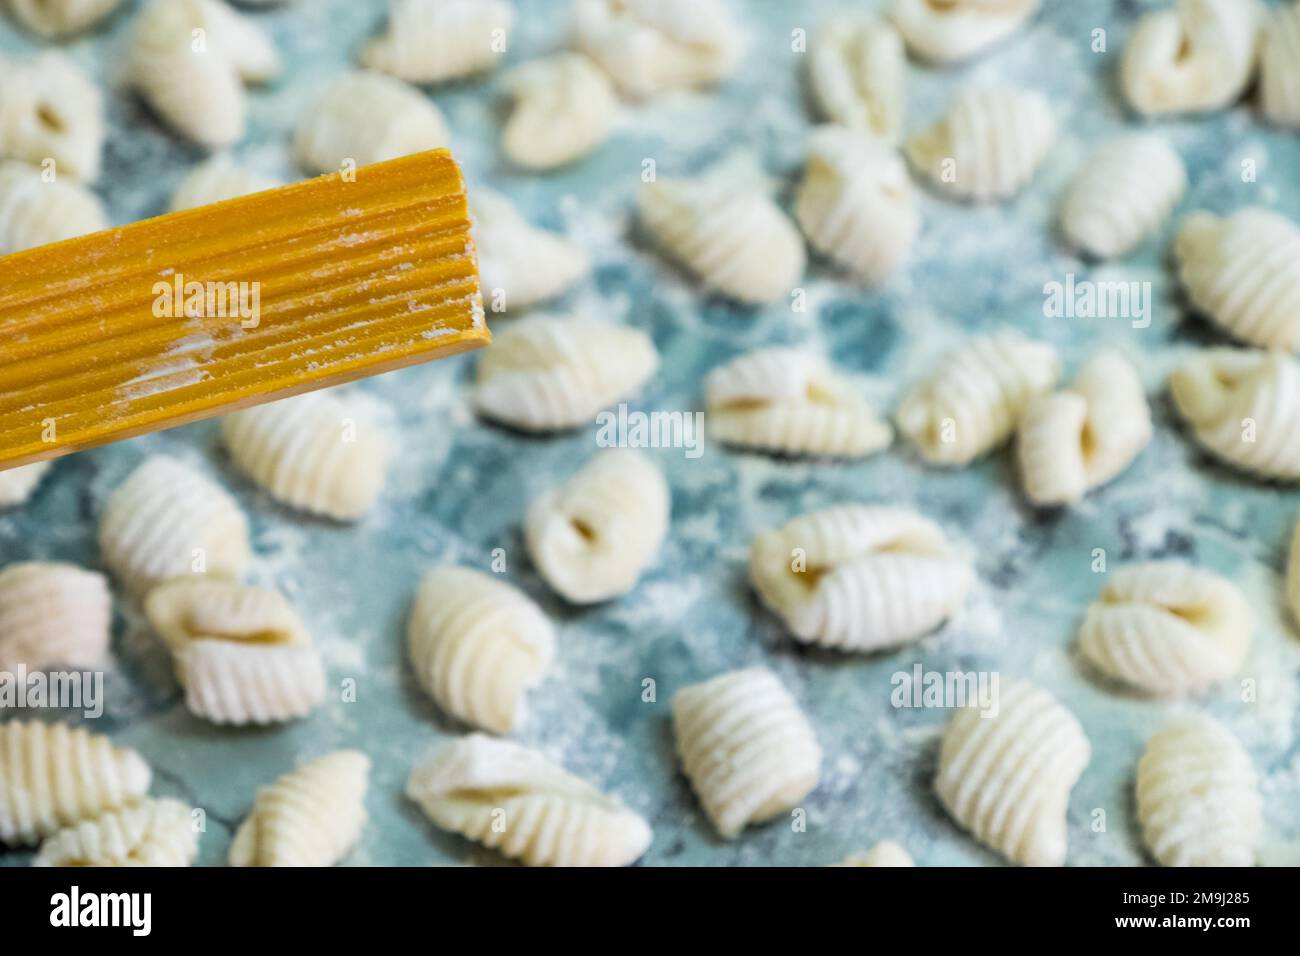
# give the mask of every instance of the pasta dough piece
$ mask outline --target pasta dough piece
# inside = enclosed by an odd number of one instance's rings
[[[0,671],[13,671],[19,664],[35,671],[61,665],[76,669],[88,669],[100,663],[107,652],[110,637],[111,601],[105,576],[68,563],[31,561],[11,564],[0,569]]]
[[[103,98],[98,86],[68,57],[59,52],[47,51],[29,59],[11,60],[0,57],[0,156],[39,166],[53,159],[55,174],[90,182],[98,177],[106,133]]]
[[[505,80],[505,88],[515,100],[514,108],[503,130],[502,143],[505,154],[516,165],[529,170],[549,170],[578,160],[592,152],[607,138],[617,106],[614,90],[606,75],[583,54],[562,53],[529,62],[511,72]]]
[[[835,866],[844,867],[914,867],[915,863],[903,847],[892,841],[885,840],[878,843],[870,850],[863,853],[854,854]]]
[[[1260,59],[1260,98],[1263,115],[1272,123],[1292,128],[1300,127],[1300,2],[1276,11],[1266,25]]]
[[[1152,694],[1178,696],[1200,693],[1236,672],[1244,660],[1252,632],[1252,613],[1244,596],[1235,585],[1207,571],[1177,562],[1150,562],[1123,568],[1113,573],[1098,599],[1089,608],[1080,633],[1080,650],[1084,657],[1105,675]]]
[[[1286,586],[1289,603],[1297,624],[1300,624],[1300,522],[1298,520],[1292,542],[1287,567],[1287,581]]]
[[[963,466],[1000,446],[1009,438],[1022,412],[1033,398],[1051,391],[1060,375],[1060,360],[1052,346],[1025,338],[1013,330],[1006,329],[970,340],[966,345],[949,353],[927,376],[904,396],[895,416],[900,431],[911,440],[927,463],[948,466]]]
[[[515,17],[512,5],[502,0],[390,0],[387,33],[364,46],[360,54],[361,63],[368,68],[390,74],[408,82],[423,84],[439,83],[491,70],[500,61],[508,46],[508,33]]]
[[[958,63],[980,54],[1018,31],[1039,10],[1039,0],[894,0],[890,14],[912,53],[925,60],[943,64]]]
[[[521,591],[489,575],[465,568],[445,566],[429,570],[421,583],[410,618],[407,635],[410,657],[418,680],[442,710],[460,720],[502,735],[514,729],[523,720],[526,692],[537,685],[555,657],[555,631],[544,613]]]
[[[95,194],[76,183],[63,179],[43,183],[39,170],[21,163],[0,163],[0,255],[6,255],[109,228],[104,206]]]
[[[823,127],[811,136],[807,171],[796,200],[795,216],[812,245],[858,278],[869,283],[883,283],[905,262],[921,226],[906,165],[895,151],[885,147],[869,135],[835,127]]]
[[[324,666],[303,623],[285,599],[273,590],[205,577],[178,578],[151,590],[143,606],[151,625],[172,651],[178,680],[186,690],[186,704],[192,713],[218,724],[268,724],[305,716],[321,703],[325,690]]]
[[[739,28],[721,0],[573,0],[574,37],[579,48],[599,63],[628,96],[643,97],[677,88],[713,86],[732,73],[739,61],[742,50]]]
[[[950,721],[942,741],[935,790],[952,818],[982,842],[1015,864],[1034,866],[1064,866],[1067,850],[1067,805],[1070,792],[1090,760],[1091,747],[1077,719],[1050,694],[1023,680],[1002,680],[995,714],[986,715],[979,705],[962,707]]]
[[[670,511],[670,491],[660,469],[643,453],[634,449],[611,449],[597,453],[584,467],[562,484],[538,496],[530,505],[524,521],[525,542],[531,559],[546,582],[570,603],[586,604],[607,600],[629,592],[659,551],[667,531]]]
[[[1070,389],[1034,399],[1027,405],[1018,427],[1018,458],[1025,494],[1037,505],[1062,505],[1077,502],[1088,491],[1110,481],[1126,469],[1149,442],[1152,434],[1150,412],[1140,379],[1131,363],[1117,352],[1103,351],[1085,363]]]
[[[170,128],[203,147],[226,147],[243,137],[246,123],[245,83],[259,83],[271,79],[280,71],[279,56],[273,44],[257,25],[218,0],[155,0],[139,14],[129,60],[129,80]]]
[[[893,430],[861,396],[858,390],[823,358],[797,348],[767,348],[744,354],[710,373],[706,381],[707,415],[711,437],[726,444],[781,453],[858,458],[870,455],[890,446]]]
[[[1200,715],[1176,720],[1159,731],[1149,741],[1137,769],[1137,806],[1144,841],[1157,861],[1166,866],[1253,866],[1262,824],[1262,806],[1257,777],[1249,754],[1229,731],[1213,719]]]
[[[750,553],[750,576],[765,604],[782,618],[790,632],[800,641],[850,651],[873,651],[918,639],[943,624],[961,605],[975,577],[968,564],[954,556],[940,527],[913,512],[885,506],[848,505],[823,509],[792,520],[779,529],[756,535]]]
[[[1184,194],[1187,184],[1185,168],[1177,152],[1160,136],[1153,134],[1129,134],[1108,141],[1093,152],[1071,183],[1064,200],[1061,219],[1065,236],[1072,245],[1091,256],[1106,259],[1125,254],[1159,230]]]
[[[1300,446],[1294,439],[1300,432],[1300,364],[1282,352],[1206,348],[1182,363],[1169,377],[1176,408],[1190,426],[1198,443],[1229,465],[1262,477],[1290,481],[1300,480]]]
[[[235,412],[222,418],[222,437],[236,465],[278,500],[290,506],[342,521],[359,519],[371,510],[382,488],[392,450],[387,430],[379,423],[386,409],[364,393],[351,392],[340,396],[332,391],[317,391]]]
[[[897,143],[902,133],[905,97],[906,56],[901,38],[892,27],[870,16],[846,15],[833,18],[819,28],[810,47],[808,64],[810,85],[822,114],[833,123],[868,133],[888,143]]]
[[[363,753],[353,750],[340,750],[308,762],[258,792],[251,811],[237,830],[229,852],[230,866],[254,866],[329,867],[339,862],[358,841],[367,819],[364,802],[371,760]]]
[[[1255,0],[1177,0],[1173,6],[1147,14],[1138,23],[1125,48],[1121,63],[1121,86],[1130,105],[1141,114],[1151,116],[1212,111],[1235,103],[1250,84],[1256,69],[1263,9]]]
[[[533,749],[480,734],[472,734],[443,744],[413,770],[405,792],[439,828],[452,831],[530,866],[626,866],[643,856],[653,837],[648,822],[618,801],[558,766]]]
[[[106,736],[91,734],[79,727],[12,720],[0,723],[0,843],[12,846],[34,845],[63,828],[119,808],[147,792],[152,774],[144,760],[133,750],[114,747]]]
[[[575,427],[593,419],[598,411],[636,392],[655,373],[659,358],[652,341],[641,331],[605,321],[537,316],[521,320],[497,335],[494,344],[479,363],[474,401],[480,415],[529,432],[553,431]]]
[[[51,462],[42,461],[33,464],[0,471],[0,508],[23,504],[33,493],[50,466]]]
[[[169,211],[173,212],[207,205],[275,188],[283,184],[279,181],[238,166],[226,155],[219,155],[195,167],[181,183],[171,197]]]
[[[531,226],[504,196],[484,188],[471,190],[469,203],[482,287],[490,309],[497,312],[519,309],[559,296],[582,280],[590,270],[590,261],[584,250],[568,238]]]
[[[1237,338],[1264,347],[1300,351],[1300,228],[1283,215],[1260,207],[1249,207],[1224,218],[1205,212],[1194,212],[1184,220],[1175,243],[1175,254],[1179,263],[1180,277],[1194,305]]]
[[[178,459],[157,454],[146,459],[110,496],[100,519],[99,542],[106,566],[138,595],[165,581],[193,573],[208,573],[220,577],[241,578],[251,559],[248,524],[236,501],[212,480]]]
[[[929,178],[939,190],[954,197],[982,202],[1007,199],[1027,185],[1053,145],[1057,127],[1049,101],[1039,92],[1005,88],[970,88],[959,93],[951,103],[946,117],[927,130],[909,139],[904,149],[916,170]]]
[[[83,31],[109,16],[120,4],[121,0],[8,0],[8,6],[15,19],[28,29],[46,38],[62,37]]]
[[[337,170],[349,163],[363,166],[448,145],[448,133],[440,111],[417,90],[389,76],[369,71],[353,71],[342,74],[330,83],[321,99],[300,120],[295,134],[294,149],[297,163],[309,172],[320,173]]]
[[[176,799],[144,799],[92,820],[85,820],[52,835],[42,843],[32,862],[35,867],[120,867],[137,866],[160,867],[186,867],[192,865],[198,853],[199,832],[194,826],[191,808]]]
[[[770,670],[758,667],[733,671],[677,691],[671,702],[676,745],[686,774],[707,815],[722,838],[733,839],[748,825],[766,822],[794,808],[818,784],[822,754],[811,725],[792,696]]]

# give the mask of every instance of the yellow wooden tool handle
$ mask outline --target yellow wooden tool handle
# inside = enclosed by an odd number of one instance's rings
[[[483,346],[491,340],[483,311],[463,178],[448,150],[436,150],[169,215],[0,258],[0,470]]]

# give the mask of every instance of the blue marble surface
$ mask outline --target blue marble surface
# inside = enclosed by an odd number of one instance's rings
[[[1061,138],[1031,188],[1003,206],[972,208],[922,196],[924,230],[907,269],[885,289],[865,293],[814,259],[805,281],[809,310],[749,309],[705,297],[639,241],[628,220],[643,158],[655,157],[661,174],[688,173],[735,154],[761,165],[788,207],[810,122],[791,32],[866,2],[737,2],[748,52],[738,73],[715,92],[679,93],[623,109],[616,134],[594,156],[550,176],[525,175],[508,167],[496,143],[503,107],[500,73],[433,91],[471,182],[502,189],[539,223],[567,231],[592,251],[594,276],[558,306],[645,328],[663,355],[662,369],[631,406],[675,411],[699,408],[701,377],[732,354],[761,345],[797,342],[826,350],[884,410],[936,356],[968,334],[1007,324],[1058,346],[1071,372],[1103,342],[1132,356],[1153,396],[1157,434],[1132,469],[1070,511],[1037,512],[1024,505],[1005,451],[958,472],[926,469],[905,445],[855,464],[788,461],[709,447],[695,460],[674,449],[652,451],[673,486],[672,532],[660,558],[631,595],[607,605],[573,610],[552,596],[527,561],[518,527],[526,502],[595,451],[595,425],[556,438],[528,438],[476,421],[466,402],[472,355],[386,375],[361,386],[396,407],[403,446],[377,511],[353,527],[306,519],[275,504],[232,468],[208,422],[61,459],[27,506],[0,514],[0,560],[64,559],[102,568],[94,527],[106,496],[145,455],[166,450],[198,462],[234,491],[253,521],[257,580],[282,588],[301,609],[323,649],[332,681],[357,680],[357,703],[329,702],[304,722],[263,730],[216,729],[186,712],[166,654],[124,598],[117,598],[106,715],[90,726],[138,749],[156,769],[154,792],[176,794],[209,812],[200,862],[219,864],[256,790],[307,756],[359,746],[374,759],[365,836],[347,864],[498,863],[497,855],[435,830],[401,794],[410,765],[436,742],[459,732],[415,686],[403,655],[404,619],[420,574],[437,561],[487,567],[493,548],[506,549],[509,579],[532,595],[559,625],[559,660],[529,700],[530,716],[517,737],[624,799],[655,827],[646,865],[825,865],[887,837],[901,841],[921,865],[990,865],[998,861],[948,820],[929,789],[945,711],[891,708],[891,676],[918,663],[938,670],[989,669],[1038,681],[1080,716],[1094,757],[1069,799],[1071,865],[1144,863],[1133,807],[1132,774],[1145,739],[1178,709],[1203,709],[1224,720],[1250,749],[1261,775],[1266,817],[1262,862],[1300,864],[1300,750],[1296,738],[1300,634],[1284,612],[1279,573],[1300,493],[1243,479],[1207,460],[1178,429],[1162,385],[1180,354],[1220,339],[1187,311],[1165,261],[1172,228],[1119,263],[1096,268],[1076,258],[1054,238],[1054,212],[1061,190],[1095,142],[1133,125],[1115,91],[1115,67],[1136,15],[1161,2],[1049,0],[1030,30],[966,69],[909,69],[907,129],[928,126],[953,92],[968,82],[1007,81],[1043,90],[1056,108]],[[797,646],[748,589],[744,560],[754,532],[836,502],[885,502],[915,508],[941,521],[975,562],[981,578],[962,613],[941,632],[893,653],[850,657]],[[1246,704],[1235,680],[1185,705],[1146,700],[1098,682],[1079,662],[1073,635],[1103,579],[1091,571],[1093,548],[1105,548],[1110,567],[1145,558],[1185,558],[1227,575],[1246,590],[1259,621],[1241,678],[1255,681],[1258,698]],[[821,785],[804,801],[806,832],[779,821],[724,843],[710,831],[675,764],[667,712],[674,690],[731,668],[761,663],[774,668],[808,712],[826,754]],[[251,94],[251,133],[235,154],[263,171],[295,179],[287,147],[294,120],[384,20],[380,0],[305,0],[254,16],[272,32],[288,66],[280,80]],[[1242,107],[1209,117],[1158,124],[1187,161],[1192,186],[1178,213],[1263,203],[1300,218],[1300,144]],[[164,131],[123,87],[124,53],[134,2],[97,31],[64,46],[108,87],[111,133],[100,190],[116,223],[157,214],[199,152]],[[1042,286],[1070,274],[1152,282],[1155,320],[1144,330],[1119,320],[1044,319]],[[564,44],[566,3],[523,0],[507,60],[515,64]],[[37,45],[0,20],[0,53]],[[1108,53],[1091,52],[1092,30],[1106,29]],[[643,678],[657,681],[657,702],[641,701]],[[1256,163],[1257,181],[1242,182],[1242,160]],[[10,851],[0,862],[23,865],[29,855]],[[1092,828],[1095,809],[1105,810],[1105,831]]]

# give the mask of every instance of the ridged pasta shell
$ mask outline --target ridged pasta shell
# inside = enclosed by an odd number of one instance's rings
[[[522,319],[496,335],[494,345],[479,362],[473,403],[483,416],[526,431],[537,432],[572,428],[593,420],[598,411],[635,393],[655,372],[659,359],[652,340],[639,330],[600,320],[539,316]]]
[[[857,388],[821,357],[800,349],[766,348],[747,353],[712,371],[706,380],[707,420],[711,437],[725,444],[788,454],[863,458],[888,447],[894,434],[890,425],[876,414]]]
[[[111,603],[107,582],[103,575],[67,563],[32,561],[11,564],[0,568],[0,671],[12,671],[18,664],[35,671],[59,665],[77,669],[90,668],[100,663],[107,652],[110,637]]]
[[[902,131],[905,103],[906,56],[901,38],[893,28],[874,17],[861,15],[835,16],[818,28],[808,52],[809,83],[821,113],[833,123],[868,133],[886,142],[897,143]]]
[[[803,241],[795,225],[767,195],[711,173],[697,179],[662,179],[643,185],[637,202],[642,223],[666,255],[700,279],[706,289],[748,304],[761,304],[786,299],[802,278],[806,261]]]
[[[1063,232],[1073,246],[1093,257],[1108,259],[1127,253],[1162,227],[1186,190],[1187,180],[1184,164],[1176,151],[1157,134],[1129,134],[1107,141],[1091,154],[1071,183],[1065,196],[1061,217]]]
[[[661,471],[646,454],[634,449],[616,448],[599,452],[582,468],[559,486],[542,493],[530,504],[524,522],[525,541],[532,562],[549,585],[571,603],[596,603],[628,593],[655,557],[667,532],[670,510],[670,491]]]
[[[1224,218],[1205,212],[1194,212],[1184,220],[1174,244],[1180,275],[1194,305],[1237,338],[1262,347],[1300,351],[1300,227],[1279,213],[1259,207],[1248,207]]]
[[[915,863],[905,849],[893,841],[886,840],[878,843],[868,851],[851,855],[835,867],[914,867]]]
[[[894,0],[889,14],[914,55],[934,63],[951,64],[975,57],[1018,31],[1038,10],[1041,0]]]
[[[1300,624],[1300,521],[1297,522],[1291,545],[1287,567],[1287,577],[1286,586],[1289,604],[1297,624]]]
[[[807,170],[796,200],[795,217],[813,246],[860,279],[869,283],[882,283],[905,262],[920,228],[920,216],[915,206],[912,186],[905,163],[893,149],[887,148],[867,134],[836,127],[823,127],[812,133]]]
[[[551,762],[537,751],[509,741],[473,734],[443,744],[412,770],[405,792],[439,828],[452,831],[530,866],[625,866],[643,856],[653,837],[647,821],[615,799]]]
[[[49,468],[51,463],[47,460],[36,463],[0,471],[0,508],[10,507],[22,504],[28,500]]]
[[[62,179],[43,183],[39,169],[18,163],[0,163],[0,255],[5,255],[107,229],[109,224],[106,211],[96,195],[78,184]]]
[[[997,696],[995,713],[982,711],[980,705],[962,707],[951,720],[942,740],[935,790],[953,819],[984,844],[1014,863],[1032,866],[1063,866],[1067,851],[1067,805],[1070,792],[1090,760],[1091,747],[1077,719],[1049,693],[1025,681],[1003,679]]]
[[[625,94],[641,98],[675,88],[712,86],[728,76],[738,64],[742,50],[739,27],[720,0],[575,0],[573,7],[573,33],[577,46],[606,70]]]
[[[502,59],[508,45],[508,32],[514,20],[514,6],[502,0],[390,0],[387,30],[385,34],[367,43],[359,53],[363,66],[395,76],[407,82],[423,84],[438,83],[489,71]]]
[[[384,74],[368,71],[350,71],[331,81],[320,100],[300,118],[295,134],[294,151],[298,164],[308,172],[323,173],[341,169],[348,161],[364,166],[448,145],[448,133],[441,114],[435,105],[416,89]]]
[[[47,51],[27,59],[13,60],[0,57],[0,156],[40,166],[48,159],[54,160],[54,173],[90,182],[98,176],[106,133],[103,98],[99,88],[71,59],[59,52]]]
[[[514,99],[514,108],[502,132],[502,146],[507,157],[516,165],[529,170],[549,170],[578,160],[597,149],[608,136],[617,108],[615,92],[607,76],[585,55],[574,53],[560,53],[524,64],[511,72],[504,81],[505,89]]]
[[[677,749],[686,775],[708,818],[722,838],[733,839],[748,825],[766,822],[794,808],[818,784],[822,753],[810,723],[777,677],[766,668],[756,667],[733,671],[677,691],[672,700],[672,716]]]
[[[1300,481],[1300,443],[1295,442],[1300,430],[1300,363],[1281,352],[1223,349],[1206,349],[1184,361],[1169,377],[1176,408],[1190,426],[1199,444],[1228,464],[1257,476],[1287,481]]]
[[[380,494],[392,452],[389,434],[382,424],[383,406],[363,393],[336,394],[332,391],[317,391],[228,414],[222,418],[222,438],[235,464],[276,499],[289,506],[342,521],[357,520],[369,512]]]
[[[1022,482],[1027,497],[1038,505],[1060,505],[1078,502],[1086,492],[1107,482],[1125,470],[1148,443],[1153,429],[1144,389],[1132,364],[1117,352],[1103,351],[1086,362],[1069,390],[1035,398],[1026,407],[1019,425],[1017,451]]]
[[[203,206],[275,188],[283,184],[277,180],[238,166],[224,153],[195,166],[173,193],[169,205],[169,211],[176,211]]]
[[[198,853],[199,833],[194,826],[191,807],[175,799],[164,798],[143,800],[91,820],[86,820],[59,831],[43,841],[31,865],[43,867],[134,867],[186,867],[192,865]]]
[[[585,251],[566,237],[530,225],[504,196],[484,188],[477,188],[470,191],[469,205],[483,291],[488,306],[494,313],[522,309],[562,294],[582,280],[590,270],[590,261]]]
[[[1056,385],[1060,372],[1060,360],[1053,346],[1028,339],[1013,330],[1005,329],[973,339],[947,354],[927,376],[909,390],[898,407],[895,418],[900,432],[915,444],[923,459],[934,465],[963,466],[1002,445],[1011,435],[1022,413],[1032,399],[1046,393]]]
[[[109,15],[120,5],[121,0],[8,0],[8,7],[15,19],[28,29],[46,38],[62,37],[85,30]]]
[[[128,804],[148,791],[151,769],[135,751],[114,747],[108,737],[89,733],[80,727],[11,720],[0,724],[0,844],[32,846],[61,829]]]
[[[141,594],[166,580],[196,573],[199,567],[216,577],[241,578],[251,559],[247,520],[234,499],[211,479],[177,458],[157,454],[143,461],[109,497],[100,520],[99,541],[105,563],[134,593]]]
[[[245,83],[264,82],[279,73],[279,55],[270,40],[255,23],[217,0],[155,0],[138,15],[129,60],[129,79],[168,126],[196,143],[209,147],[227,147],[243,137],[246,123]]]
[[[781,617],[792,634],[801,641],[849,651],[872,651],[914,640],[936,629],[958,610],[975,577],[968,564],[954,556],[940,527],[911,511],[883,506],[845,505],[816,511],[794,519],[777,530],[757,534],[750,555],[750,576],[765,604]]]
[[[1175,720],[1150,738],[1138,766],[1136,787],[1138,815],[1141,822],[1144,841],[1157,861],[1166,866],[1252,866],[1255,862],[1256,847],[1262,827],[1262,805],[1255,771],[1250,756],[1227,728],[1204,715]]]
[[[1214,574],[1181,562],[1148,562],[1121,568],[1111,575],[1099,598],[1089,608],[1080,633],[1080,653],[1105,675],[1153,694],[1175,696],[1199,693],[1238,671],[1248,649],[1253,625],[1249,604],[1236,586]]]
[[[229,852],[231,866],[255,866],[326,867],[335,865],[357,843],[368,818],[364,804],[371,760],[356,750],[340,750],[312,760],[258,791],[252,809],[237,830]]]
[[[1300,127],[1300,2],[1276,11],[1266,25],[1260,59],[1260,98],[1263,115],[1272,123],[1288,127]]]
[[[538,684],[555,657],[555,630],[541,609],[519,590],[486,574],[461,567],[443,566],[428,571],[419,587],[407,630],[408,648],[417,679],[442,710],[458,719],[496,733],[508,733],[523,720],[527,691]]]
[[[937,189],[954,197],[981,202],[1006,199],[1027,186],[1055,141],[1056,125],[1050,103],[1040,92],[1003,88],[969,88],[959,93],[952,101],[945,119],[907,141],[904,151],[917,171],[927,177]]]
[[[1130,105],[1141,114],[1151,116],[1212,111],[1232,104],[1244,93],[1255,73],[1264,8],[1254,0],[1176,0],[1173,6],[1149,13],[1140,19],[1125,48],[1121,63],[1121,86]]]

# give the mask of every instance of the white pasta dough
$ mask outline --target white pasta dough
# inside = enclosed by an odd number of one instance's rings
[[[241,578],[251,559],[248,522],[234,499],[216,483],[186,463],[166,455],[154,455],[142,462],[108,498],[100,520],[99,543],[106,566],[138,595],[169,579],[199,573],[231,578]]]
[[[192,865],[198,853],[199,833],[193,821],[191,808],[177,799],[144,799],[91,820],[85,820],[52,835],[42,843],[32,862],[33,866],[54,867],[92,866],[101,867],[184,867]]]
[[[1028,184],[1048,153],[1056,137],[1056,123],[1050,103],[1040,92],[1016,89],[972,87],[959,92],[950,105],[947,116],[927,130],[908,139],[905,150],[914,167],[943,192],[957,198],[984,202],[1009,198]]]
[[[329,867],[340,861],[358,841],[368,818],[364,804],[371,760],[356,750],[340,750],[316,759],[279,778],[275,783],[258,791],[250,813],[237,829],[228,855],[231,866],[288,867]]]
[[[322,390],[245,409],[222,418],[222,438],[236,465],[278,500],[292,507],[342,521],[359,519],[371,510],[382,488],[392,450],[387,428],[382,423],[386,409],[364,393]]]
[[[0,724],[0,845],[33,845],[61,829],[128,804],[148,791],[151,769],[135,751],[114,747],[108,738],[64,725],[10,720]]]
[[[615,799],[551,762],[539,752],[512,742],[474,734],[444,743],[412,770],[405,792],[438,827],[459,834],[530,866],[625,866],[643,856],[653,837],[647,821]]]
[[[285,599],[273,590],[202,576],[175,579],[150,591],[143,606],[151,625],[172,651],[178,680],[185,687],[187,706],[194,714],[219,724],[267,724],[304,716],[321,703],[325,689],[324,667],[304,624]]]
[[[1177,696],[1200,693],[1236,672],[1244,660],[1252,632],[1252,611],[1238,587],[1210,572],[1176,561],[1142,563],[1119,569],[1111,575],[1099,598],[1089,608],[1079,636],[1081,654],[1103,674],[1156,695]]]
[[[1144,841],[1157,861],[1166,866],[1253,866],[1262,824],[1262,806],[1257,777],[1249,754],[1229,731],[1213,719],[1200,715],[1176,720],[1159,731],[1148,742],[1137,769],[1136,796]]]
[[[529,170],[548,170],[576,161],[594,151],[607,138],[617,107],[615,92],[607,76],[583,54],[561,53],[524,64],[511,72],[505,80],[505,88],[514,98],[514,108],[502,132],[502,146],[507,157],[516,165]]]
[[[870,135],[833,126],[817,129],[811,137],[806,173],[796,198],[795,217],[812,245],[855,276],[869,283],[883,283],[906,261],[921,225],[908,172],[902,157]]]
[[[954,555],[940,527],[911,511],[884,506],[847,505],[824,509],[794,519],[777,530],[757,534],[750,552],[750,576],[765,604],[781,617],[792,634],[800,641],[850,651],[873,651],[914,640],[936,629],[959,609],[975,577],[969,565]]]
[[[590,421],[602,409],[635,393],[654,373],[660,359],[652,341],[642,331],[600,320],[539,316],[522,319],[497,334],[493,345],[479,362],[473,404],[483,416],[526,431],[539,432],[572,428]]]
[[[1261,477],[1300,482],[1300,445],[1295,439],[1300,432],[1300,362],[1280,352],[1221,348],[1203,350],[1182,362],[1169,377],[1176,408],[1189,425],[1198,443],[1229,465]]]
[[[7,0],[9,9],[15,18],[27,28],[46,38],[63,37],[86,29],[110,15],[120,4],[122,0]]]
[[[413,83],[439,83],[491,70],[503,57],[508,47],[508,34],[515,14],[512,5],[502,0],[390,0],[387,33],[364,46],[359,56],[363,65]]]
[[[0,671],[13,671],[18,664],[34,670],[60,665],[76,669],[89,669],[101,663],[107,652],[110,637],[111,601],[105,576],[68,563],[29,561],[0,567]]]
[[[155,0],[138,15],[129,60],[129,79],[168,126],[192,141],[207,147],[227,147],[244,135],[247,108],[244,84],[268,81],[280,71],[279,56],[273,44],[257,25],[219,0]]]
[[[39,169],[19,163],[0,163],[0,255],[5,255],[107,229],[109,224],[105,209],[97,196],[77,183],[62,179],[43,183]]]
[[[1296,623],[1300,626],[1300,521],[1297,521],[1290,549],[1287,565],[1286,587],[1288,602]]]
[[[0,156],[37,165],[53,160],[53,173],[91,182],[98,176],[106,133],[103,98],[98,86],[69,58],[60,52],[48,51],[27,59],[15,60],[0,57]]]
[[[1287,217],[1262,207],[1248,207],[1224,218],[1205,212],[1192,213],[1183,222],[1174,245],[1180,276],[1194,305],[1238,339],[1264,347],[1300,351],[1300,228]]]
[[[1177,0],[1173,6],[1146,14],[1138,23],[1125,48],[1121,64],[1121,86],[1130,105],[1141,114],[1155,116],[1189,112],[1205,112],[1228,106],[1240,98],[1255,74],[1263,9],[1255,0]]]
[[[1062,866],[1067,854],[1067,807],[1069,794],[1091,758],[1091,747],[1077,719],[1048,693],[1025,681],[1002,679],[996,698],[996,713],[982,711],[980,705],[963,706],[951,720],[943,737],[934,789],[952,817],[980,841],[1016,864],[1035,866]]]
[[[1106,259],[1125,254],[1159,230],[1184,194],[1188,183],[1185,168],[1179,154],[1157,134],[1127,134],[1106,142],[1090,155],[1070,185],[1063,202],[1061,224],[1067,240],[1075,247],[1091,256]]]
[[[22,504],[32,495],[50,466],[50,461],[42,461],[27,465],[0,471],[0,509]]]
[[[341,75],[331,82],[319,100],[300,118],[295,135],[294,150],[298,163],[310,173],[334,172],[350,162],[364,166],[448,145],[448,133],[441,114],[435,105],[417,90],[389,76],[371,71],[351,71]]]
[[[1264,38],[1260,56],[1260,96],[1262,112],[1270,122],[1287,127],[1300,127],[1300,3],[1294,3],[1274,13],[1264,30]]]
[[[748,825],[769,821],[794,808],[818,784],[822,754],[812,727],[792,696],[770,670],[757,667],[730,672],[678,691],[672,699],[672,717],[677,748],[686,775],[716,831],[727,840],[735,837]]]
[[[444,566],[431,569],[421,582],[408,625],[408,650],[418,681],[444,711],[461,720],[496,733],[509,733],[523,720],[526,692],[538,684],[555,656],[555,629],[538,606],[519,590],[484,573],[460,567]]]
[[[905,849],[893,841],[886,840],[878,843],[868,851],[851,855],[836,867],[914,867],[915,863]]]
[[[889,13],[912,52],[923,59],[942,64],[951,64],[972,58],[1015,33],[1037,12],[1041,0],[894,0]]]
[[[821,357],[800,349],[773,347],[747,353],[712,371],[706,380],[707,420],[711,437],[725,444],[781,453],[855,458],[868,456],[888,447],[894,437],[891,426],[879,417],[854,386]]]
[[[529,506],[524,523],[525,542],[531,559],[547,583],[568,601],[582,604],[607,600],[629,592],[657,553],[667,532],[670,509],[670,492],[662,473],[649,457],[637,450],[616,448],[598,452],[584,467],[560,485],[539,495]]]
[[[870,16],[846,15],[834,17],[818,28],[808,51],[809,82],[822,114],[833,123],[868,133],[886,142],[897,143],[902,131],[905,101],[906,56],[901,38],[893,28]]]
[[[504,196],[484,188],[472,188],[469,194],[469,206],[483,292],[489,308],[496,313],[522,309],[562,294],[582,280],[590,269],[590,260],[585,251],[566,237],[530,225]]]
[[[1070,389],[1035,398],[1026,407],[1019,424],[1017,450],[1020,473],[1026,496],[1037,505],[1064,505],[1076,502],[1088,491],[1110,481],[1128,467],[1150,440],[1152,433],[1150,412],[1140,379],[1131,363],[1117,352],[1103,351],[1084,364]]]
[[[193,168],[171,196],[169,211],[177,211],[211,204],[275,188],[283,184],[279,181],[238,166],[227,155],[218,155]]]
[[[573,0],[573,32],[578,47],[599,63],[627,95],[642,97],[676,88],[712,86],[730,74],[738,63],[742,52],[739,27],[721,0]]]
[[[972,339],[946,355],[923,380],[909,390],[900,403],[895,416],[900,432],[915,444],[923,459],[934,465],[963,466],[1000,446],[1010,437],[1024,409],[1034,397],[1047,393],[1056,385],[1060,372],[1060,358],[1050,345],[1030,340],[1012,330],[1006,329]]]

